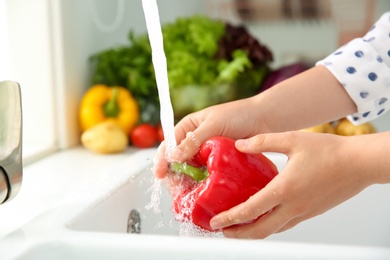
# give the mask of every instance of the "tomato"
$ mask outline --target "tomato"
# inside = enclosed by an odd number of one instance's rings
[[[164,139],[164,135],[162,127],[163,126],[159,123],[156,127],[157,138],[158,142],[160,142],[161,143]]]
[[[130,136],[132,144],[137,147],[142,148],[150,148],[155,146],[157,141],[157,133],[154,127],[150,124],[144,123],[145,124],[141,124],[136,127],[135,127]]]

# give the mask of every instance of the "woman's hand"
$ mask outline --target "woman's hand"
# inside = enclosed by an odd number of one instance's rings
[[[212,228],[217,230],[222,229],[225,237],[244,238],[264,238],[274,233],[281,232],[291,228],[303,221],[325,212],[355,195],[368,186],[376,182],[390,182],[389,176],[390,168],[388,160],[384,158],[390,147],[389,141],[386,148],[377,148],[380,141],[389,140],[389,132],[386,137],[380,134],[350,137],[343,137],[334,135],[297,132],[282,133],[258,135],[249,139],[236,141],[236,147],[241,151],[247,153],[276,152],[286,154],[288,158],[288,162],[284,168],[268,185],[245,202],[233,208],[214,217],[210,223]],[[254,219],[258,220],[250,224],[237,225]]]
[[[262,126],[263,121],[258,119],[256,112],[253,108],[257,106],[253,103],[256,102],[255,97],[214,106],[189,115],[182,119],[175,127],[175,135],[178,146],[173,152],[168,154],[166,159],[165,144],[161,144],[155,158],[154,173],[157,178],[164,178],[168,171],[168,161],[174,161],[183,162],[193,157],[197,152],[201,144],[211,137],[216,136],[223,136],[235,139],[249,137],[259,133],[259,129],[264,130],[261,132],[267,131],[267,126]]]
[[[178,145],[177,149],[166,156],[164,144],[160,146],[155,162],[154,174],[158,178],[164,178],[167,173],[168,161],[177,161],[182,162],[192,157],[197,152],[200,145],[209,138],[215,136],[225,136],[233,139],[248,138],[260,133],[279,132],[297,130],[326,122],[330,122],[356,112],[356,107],[344,88],[330,72],[324,66],[315,66],[307,71],[281,82],[269,89],[253,97],[210,107],[187,116],[175,126],[175,134]]]

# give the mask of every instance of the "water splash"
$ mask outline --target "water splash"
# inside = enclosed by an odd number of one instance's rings
[[[154,177],[153,183],[150,189],[151,191],[151,200],[149,204],[147,204],[145,208],[149,210],[152,209],[154,213],[161,213],[161,209],[160,205],[161,205],[162,189],[162,180],[155,178]]]
[[[180,225],[179,234],[180,236],[201,237],[213,237],[222,238],[223,236],[222,232],[210,232],[206,230],[200,228],[195,225],[191,222],[187,222],[182,222]]]
[[[203,229],[193,224],[192,214],[198,197],[197,193],[198,194],[202,192],[203,186],[193,186],[198,184],[188,177],[187,176],[178,174],[174,180],[175,184],[171,190],[176,206],[179,210],[174,210],[175,216],[175,220],[180,223],[179,234],[181,236],[221,237],[222,237],[222,232],[211,232]]]

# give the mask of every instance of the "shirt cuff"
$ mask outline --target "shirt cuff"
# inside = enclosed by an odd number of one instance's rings
[[[353,124],[360,124],[375,119],[390,109],[390,16],[390,12],[387,12],[375,23],[367,34],[362,38],[358,38],[353,40],[337,50],[332,54],[317,63],[317,65],[322,65],[329,69],[345,89],[357,106],[358,112],[347,117]]]

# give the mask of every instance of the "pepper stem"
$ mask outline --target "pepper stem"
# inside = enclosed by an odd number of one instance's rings
[[[113,88],[113,94],[109,101],[103,106],[104,114],[108,117],[117,117],[120,111],[117,100],[118,100],[118,90],[117,88]]]
[[[187,175],[195,180],[199,182],[204,180],[209,176],[209,172],[208,172],[206,167],[200,168],[195,167],[187,164],[188,163],[171,163],[170,165],[170,169],[173,171],[177,173],[181,173]]]

